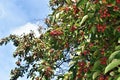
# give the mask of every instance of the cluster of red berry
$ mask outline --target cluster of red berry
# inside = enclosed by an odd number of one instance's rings
[[[107,58],[106,57],[102,57],[101,59],[100,57],[100,62],[102,65],[106,65],[107,63]]]
[[[103,25],[99,24],[95,27],[97,27],[98,32],[104,32],[106,28],[106,25]]]
[[[110,15],[108,11],[108,9],[100,9],[99,12],[101,18],[111,17],[110,16]]]
[[[108,80],[108,77],[106,76],[101,74],[98,79],[99,80]]]
[[[84,50],[83,55],[85,56],[90,53],[89,52],[88,50]]]
[[[79,67],[84,67],[86,63],[84,62],[86,61],[82,61],[78,62],[78,64]]]
[[[119,7],[118,6],[114,6],[113,11],[119,11]]]
[[[45,71],[45,76],[50,77],[51,73],[52,75],[52,71],[51,67],[47,67]]]
[[[80,11],[76,5],[73,5],[73,13],[76,14]]]
[[[77,77],[80,78],[82,77],[83,67],[84,69],[85,63],[84,61],[80,61],[82,62],[78,62],[78,66],[79,66]]]
[[[70,29],[71,32],[73,32],[78,28],[76,26],[72,26]]]
[[[119,4],[120,4],[120,0],[116,0],[116,3]]]
[[[105,52],[105,48],[103,48],[100,50],[102,55],[104,55]]]
[[[64,33],[60,30],[52,30],[50,33],[51,36],[58,36],[63,34]]]
[[[89,69],[86,65],[85,61],[82,61],[78,62],[78,67],[79,67],[78,71],[77,78],[79,78],[86,77],[81,74],[84,73],[88,72]]]

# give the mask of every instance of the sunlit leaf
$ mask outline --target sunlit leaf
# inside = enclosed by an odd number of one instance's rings
[[[109,58],[109,62],[113,60],[117,54],[120,54],[120,51],[116,51],[112,53]]]
[[[119,65],[120,65],[120,60],[116,59],[114,59],[110,64],[109,63],[105,69],[105,74],[111,70],[112,70]]]
[[[94,80],[100,75],[100,71],[97,71],[93,73],[92,79]]]

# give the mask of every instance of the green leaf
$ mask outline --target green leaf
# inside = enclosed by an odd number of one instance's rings
[[[98,51],[98,47],[97,46],[94,46],[90,47],[91,51]]]
[[[118,71],[120,74],[120,67],[118,67]]]
[[[77,2],[77,7],[78,7],[87,2],[87,0],[79,0],[78,4]]]
[[[120,50],[120,46],[116,46],[115,49],[116,50]]]
[[[95,62],[92,70],[95,71],[99,69],[100,67],[100,61],[99,60]]]
[[[91,29],[91,31],[94,35],[96,31],[96,27],[94,25]]]
[[[75,67],[77,64],[78,63],[74,63],[73,66],[70,67],[69,71],[72,71]]]
[[[90,6],[90,4],[89,0],[86,4],[86,8],[87,10]]]
[[[120,65],[120,60],[118,59],[114,59],[105,69],[105,74],[119,65]]]
[[[120,53],[119,53],[115,55],[114,59],[120,59]]]
[[[120,37],[118,40],[118,43],[120,43]]]
[[[109,58],[109,62],[110,62],[114,59],[117,54],[120,54],[120,50],[118,51],[116,51],[111,54]]]
[[[88,15],[85,15],[82,19],[80,23],[80,26],[88,19]]]
[[[77,69],[75,68],[73,71],[73,79],[75,79],[77,73]]]
[[[119,80],[120,80],[120,76],[116,79]]]
[[[92,79],[95,80],[98,75],[99,77],[100,71],[97,71],[93,73]]]
[[[72,4],[71,0],[66,0],[67,4]]]
[[[87,13],[90,6],[90,2],[88,1],[86,4],[86,6],[84,10],[86,15],[86,13]]]
[[[55,16],[52,17],[52,23],[51,21],[52,25],[55,21]]]

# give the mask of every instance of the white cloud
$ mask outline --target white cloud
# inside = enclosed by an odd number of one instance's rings
[[[22,35],[23,33],[27,34],[30,33],[31,30],[34,31],[35,34],[38,38],[39,34],[38,29],[38,25],[36,24],[28,23],[15,29],[11,31],[11,34]]]
[[[0,5],[0,18],[2,18],[5,14],[5,13],[4,9],[2,5]]]

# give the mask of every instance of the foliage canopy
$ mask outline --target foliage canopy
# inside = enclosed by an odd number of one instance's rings
[[[10,80],[16,80],[17,78],[21,76],[22,77],[27,71],[29,77],[33,80],[50,80],[54,77],[56,76],[56,80],[114,80],[119,80],[120,76],[120,22],[120,0],[50,0],[50,6],[53,12],[48,17],[45,21],[47,26],[48,26],[47,31],[44,33],[40,33],[40,38],[36,37],[34,33],[32,32],[26,35],[16,36],[18,35],[11,35],[7,37],[0,40],[1,45],[6,44],[10,41],[12,41],[16,49],[13,55],[14,57],[18,59],[16,62],[17,67],[15,69],[11,70],[11,75],[12,75]],[[62,66],[64,63],[69,65],[67,71],[60,73],[56,73],[57,68],[61,71],[66,66]]]

